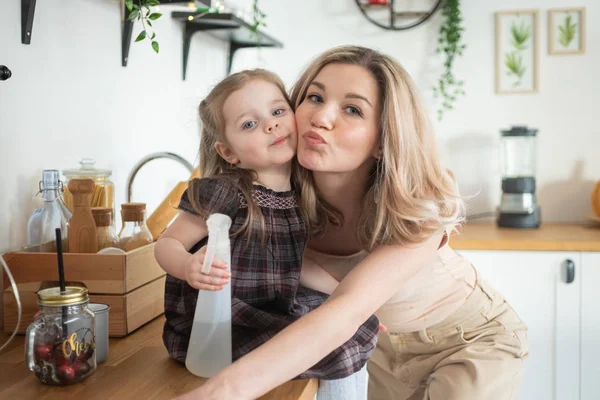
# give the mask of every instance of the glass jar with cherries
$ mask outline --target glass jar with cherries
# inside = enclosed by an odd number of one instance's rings
[[[67,286],[65,291],[61,292],[59,286],[45,289],[38,291],[38,300],[39,310],[34,318],[34,322],[27,328],[25,354],[28,368],[33,371],[41,382],[51,385],[67,385],[82,381],[96,370],[95,340],[94,327],[94,314],[88,307],[88,292],[85,287]]]

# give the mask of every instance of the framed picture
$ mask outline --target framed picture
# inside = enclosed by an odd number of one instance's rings
[[[501,11],[496,13],[496,93],[533,93],[538,91],[538,29],[539,23],[538,10],[517,10],[515,11]]]
[[[549,54],[553,55],[562,54],[583,54],[585,51],[585,34],[586,28],[585,23],[585,8],[564,8],[560,9],[549,9],[549,21],[548,25],[549,31]]]

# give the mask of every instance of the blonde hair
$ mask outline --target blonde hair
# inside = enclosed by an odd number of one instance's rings
[[[226,180],[239,190],[243,196],[248,207],[248,215],[242,227],[234,235],[245,231],[249,240],[252,231],[248,228],[253,224],[259,224],[263,240],[265,236],[264,218],[258,205],[254,202],[252,197],[253,183],[257,178],[255,171],[240,168],[229,163],[220,156],[215,149],[215,144],[219,141],[227,144],[225,133],[225,118],[223,112],[223,105],[231,94],[243,88],[252,81],[259,80],[274,84],[281,92],[287,102],[292,107],[283,83],[277,75],[264,69],[253,69],[239,72],[228,76],[217,84],[200,104],[199,109],[199,114],[202,124],[202,128],[199,153],[201,178],[217,177]],[[206,216],[206,212],[194,196],[190,196],[191,204],[200,215]],[[196,193],[195,183],[191,180],[189,193]],[[293,172],[298,170],[297,161],[293,160]],[[297,186],[297,181],[292,181],[293,186]]]
[[[292,105],[295,109],[304,101],[309,85],[326,65],[335,63],[360,66],[368,70],[377,83],[379,91],[380,114],[378,123],[382,156],[375,164],[368,180],[357,232],[359,244],[370,251],[379,244],[409,244],[421,242],[436,232],[443,230],[447,232],[455,228],[464,221],[465,207],[454,179],[450,172],[441,166],[434,135],[412,78],[397,61],[375,50],[357,46],[342,46],[328,50],[310,63],[292,89],[291,96]],[[322,198],[315,186],[311,172],[304,170],[301,177],[303,194],[300,204],[307,214],[315,234],[323,233],[328,224],[340,225],[343,220],[341,213]],[[377,181],[380,187],[376,191]]]

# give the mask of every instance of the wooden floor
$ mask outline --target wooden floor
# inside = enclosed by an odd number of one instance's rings
[[[189,373],[184,366],[170,359],[163,345],[161,336],[164,317],[161,316],[127,337],[110,340],[109,357],[106,362],[100,365],[95,373],[79,384],[61,387],[55,387],[42,384],[26,367],[24,359],[24,336],[18,335],[0,355],[0,399],[62,399],[75,398],[88,400],[97,399],[171,399],[200,386],[205,380]],[[260,398],[262,400],[313,400],[318,384],[317,380],[303,380],[301,381],[290,381]],[[0,345],[5,342],[9,335],[0,332]]]

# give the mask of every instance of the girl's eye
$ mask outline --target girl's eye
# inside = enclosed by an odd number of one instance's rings
[[[247,121],[243,126],[242,128],[245,129],[249,129],[253,128],[256,124],[256,121]]]
[[[283,114],[285,110],[283,109],[278,109],[273,112],[274,117],[275,116],[278,116]]]
[[[350,106],[346,107],[348,114],[352,115],[361,116],[362,114],[360,109],[354,106]]]
[[[308,100],[315,103],[322,102],[322,97],[316,94],[310,94],[312,95],[308,95],[307,98]]]

